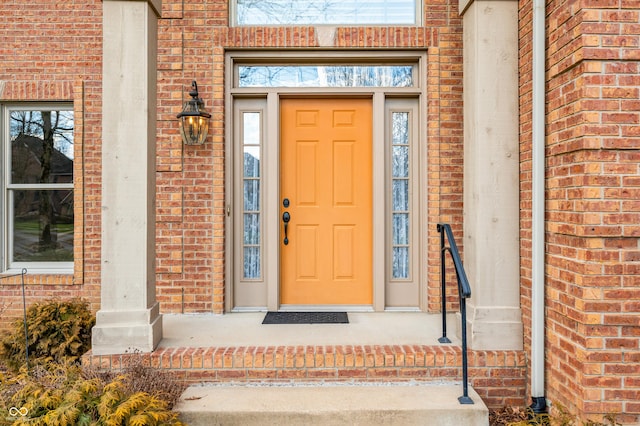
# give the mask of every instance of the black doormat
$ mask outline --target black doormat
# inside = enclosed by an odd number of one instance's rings
[[[347,312],[268,312],[263,320],[262,324],[306,324],[323,323],[327,324],[336,323],[349,323]]]

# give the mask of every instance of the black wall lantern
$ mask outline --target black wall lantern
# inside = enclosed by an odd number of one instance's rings
[[[186,102],[182,111],[177,116],[180,121],[180,131],[184,144],[189,145],[200,145],[204,143],[208,132],[209,118],[212,116],[204,110],[204,103],[202,99],[198,97],[197,83],[194,80],[191,85],[192,90],[188,94],[193,98]]]

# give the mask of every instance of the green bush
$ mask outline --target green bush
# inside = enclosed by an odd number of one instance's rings
[[[77,362],[84,353],[90,349],[91,335],[91,329],[95,323],[94,317],[90,311],[87,302],[77,299],[73,299],[66,301],[59,301],[53,300],[35,304],[29,307],[26,314],[27,319],[29,359],[30,364],[34,365],[52,361],[60,363]],[[15,371],[25,364],[26,357],[25,348],[24,323],[22,317],[13,322],[11,331],[0,339],[0,356],[4,361],[7,367]]]
[[[150,367],[149,357],[139,353],[127,354],[122,371],[82,369],[79,363],[80,358],[90,347],[91,329],[95,322],[86,302],[76,299],[64,302],[50,301],[33,305],[27,311],[27,322],[29,342],[29,368],[25,368],[25,348],[24,323],[22,319],[14,321],[12,332],[0,339],[0,426],[10,425],[65,426],[85,425],[108,426],[129,425],[133,426],[182,425],[177,416],[171,409],[184,389],[184,384],[175,380],[171,374]],[[3,364],[11,369],[2,369]]]
[[[126,373],[106,381],[97,376],[86,376],[78,365],[63,365],[50,363],[36,367],[28,374],[24,371],[12,377],[0,377],[0,425],[15,425],[61,426],[92,425],[117,426],[121,425],[142,426],[165,425],[182,426],[177,414],[171,411],[167,402],[159,397],[143,391],[132,391],[127,384],[128,380]]]

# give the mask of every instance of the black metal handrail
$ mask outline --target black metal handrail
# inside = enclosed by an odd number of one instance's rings
[[[446,276],[445,253],[449,252],[453,261],[457,280],[457,287],[459,300],[461,319],[462,359],[463,389],[463,395],[458,398],[460,404],[475,404],[468,394],[468,369],[467,346],[466,319],[466,299],[471,296],[471,289],[455,241],[450,224],[438,223],[437,230],[440,234],[441,278],[442,325],[443,335],[437,340],[441,343],[452,343],[446,334]],[[445,235],[449,245],[445,246]]]
[[[27,269],[23,268],[20,273],[13,274],[9,275],[0,275],[0,280],[6,279],[19,276],[22,278],[20,284],[22,289],[23,309],[23,316],[25,339],[25,353],[27,374],[29,371],[29,344],[28,331],[27,320],[26,305],[25,282],[24,277],[27,273]],[[8,285],[7,283],[2,285]]]

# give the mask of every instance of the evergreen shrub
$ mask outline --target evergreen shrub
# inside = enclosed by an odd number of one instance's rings
[[[90,349],[91,341],[91,330],[95,323],[95,319],[88,307],[88,303],[77,298],[65,301],[53,300],[35,303],[27,309],[26,316],[27,321],[29,362],[33,365],[54,361],[62,364],[78,362],[83,354]],[[22,317],[13,322],[11,329],[0,338],[0,356],[6,366],[15,372],[25,365],[26,357],[24,322]]]

